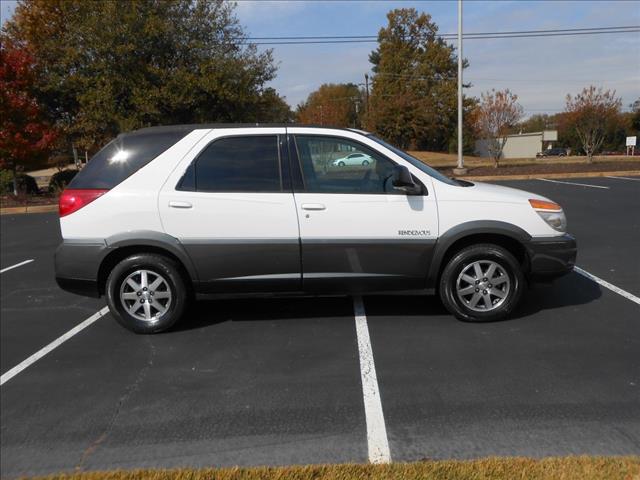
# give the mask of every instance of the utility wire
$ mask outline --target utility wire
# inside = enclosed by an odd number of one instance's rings
[[[640,33],[640,25],[638,26],[600,27],[573,29],[538,30],[531,30],[500,32],[480,32],[463,34],[463,38],[469,40],[480,39],[525,38],[590,35],[620,33]],[[315,44],[337,44],[360,43],[374,43],[378,41],[376,36],[296,36],[292,37],[247,37],[239,39],[231,39],[242,44],[267,45],[292,45]],[[454,34],[436,34],[435,36],[442,39],[454,39],[458,37]]]
[[[626,29],[639,29],[640,25],[635,26],[624,26],[598,27],[563,29],[529,30],[495,32],[470,32],[463,34],[470,36],[499,35],[524,34],[555,33],[590,31],[621,30]],[[337,35],[321,35],[319,36],[288,36],[266,37],[248,37],[243,39],[239,38],[237,40],[316,40],[353,39],[370,39],[377,40],[378,35],[347,35],[343,36]],[[457,38],[457,33],[447,33],[443,34],[437,34],[435,36]]]

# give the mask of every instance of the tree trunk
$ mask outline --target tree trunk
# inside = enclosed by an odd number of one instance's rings
[[[587,155],[587,163],[592,163],[593,161],[593,157],[594,149],[592,148],[587,148],[586,147],[585,152]]]
[[[15,161],[12,165],[13,181],[13,193],[16,197],[18,194],[18,186],[17,171],[17,167],[15,163]]]
[[[499,166],[499,159],[500,158],[496,157],[494,159],[494,168],[498,168]]]

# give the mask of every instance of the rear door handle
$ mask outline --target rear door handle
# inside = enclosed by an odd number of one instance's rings
[[[317,203],[306,203],[301,205],[302,210],[314,210],[316,211],[321,210],[325,210],[326,208],[327,207],[323,204]]]
[[[190,202],[178,201],[170,201],[169,203],[169,207],[173,208],[186,209],[192,208],[192,204]]]

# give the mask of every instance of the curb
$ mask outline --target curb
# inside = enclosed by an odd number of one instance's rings
[[[53,204],[51,205],[35,205],[31,206],[11,207],[0,208],[0,215],[17,214],[37,213],[54,212],[58,211],[58,204]]]
[[[562,173],[550,173],[546,174],[542,173],[515,175],[503,175],[481,176],[475,176],[471,175],[458,177],[462,180],[489,181],[500,180],[526,180],[542,178],[556,179],[567,178],[589,178],[611,176],[640,176],[640,170],[626,170],[624,171],[590,172]]]

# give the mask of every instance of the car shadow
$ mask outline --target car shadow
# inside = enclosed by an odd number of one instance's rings
[[[343,296],[341,297],[283,297],[261,298],[213,299],[202,299],[192,303],[184,319],[176,324],[170,331],[179,331],[195,329],[231,321],[283,321],[330,317],[353,317],[353,300],[349,297]]]
[[[602,296],[602,290],[598,284],[577,273],[573,272],[550,283],[540,283],[532,285],[525,293],[525,297],[521,305],[511,317],[511,319],[523,318],[543,311],[563,307],[584,305],[592,302]]]
[[[352,297],[289,297],[200,300],[192,304],[183,321],[179,322],[171,331],[180,331],[196,329],[231,321],[282,321],[337,317],[352,318],[354,314]],[[531,285],[524,293],[523,302],[513,314],[500,322],[513,321],[533,315],[545,310],[588,304],[602,296],[602,292],[598,284],[576,273],[572,273],[551,283],[539,283]],[[364,303],[367,316],[438,316],[449,315],[438,296],[412,295],[373,295],[364,297]]]

